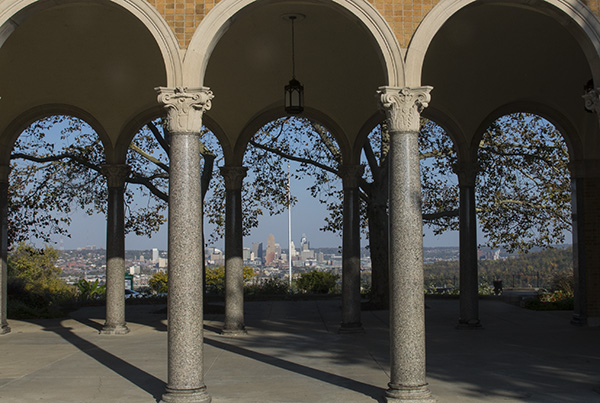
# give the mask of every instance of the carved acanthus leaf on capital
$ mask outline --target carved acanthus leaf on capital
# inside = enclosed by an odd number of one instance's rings
[[[167,127],[171,134],[194,134],[201,133],[203,113],[211,108],[211,100],[215,97],[210,89],[205,87],[188,89],[184,87],[170,88],[158,87],[158,102],[167,109]]]
[[[107,179],[108,187],[123,187],[131,171],[130,167],[125,164],[106,164],[101,167],[103,173]]]
[[[359,187],[365,167],[362,165],[342,165],[337,173],[342,180],[344,189],[357,188]]]
[[[420,114],[428,105],[431,98],[430,91],[434,88],[427,86],[422,87],[406,87],[402,88],[396,87],[380,87],[378,93],[380,97],[380,105],[385,112],[388,118],[390,132],[419,132],[420,128]]]
[[[593,112],[600,114],[600,88],[596,89],[591,89],[582,96],[584,100],[585,107],[588,111]]]
[[[458,162],[452,166],[453,171],[457,174],[459,181],[459,186],[475,186],[477,176],[481,168],[477,162]]]
[[[227,190],[241,190],[243,180],[247,173],[248,168],[240,166],[225,166],[220,168],[220,174],[224,177],[225,181],[225,185]]]

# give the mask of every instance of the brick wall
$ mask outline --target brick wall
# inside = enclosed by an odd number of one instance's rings
[[[368,0],[384,17],[396,35],[402,48],[407,48],[413,34],[426,15],[440,0]],[[184,49],[188,46],[192,36],[201,21],[220,0],[148,0],[159,12],[164,17],[175,33],[179,41],[180,46]],[[600,16],[600,0],[583,0],[596,15]]]
[[[186,49],[191,39],[197,27],[205,16],[220,0],[148,0],[158,11],[165,19],[175,33],[179,41],[180,48]]]
[[[426,15],[440,0],[372,0],[368,0],[384,17],[397,37],[402,48],[407,48],[413,34]]]

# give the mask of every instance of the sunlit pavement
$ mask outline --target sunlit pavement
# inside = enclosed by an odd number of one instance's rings
[[[205,315],[205,381],[214,402],[380,402],[388,380],[388,311],[367,311],[362,316],[365,332],[357,334],[337,334],[342,311],[339,298],[311,301],[281,301],[247,302],[245,307],[248,335],[230,338],[219,334],[223,319],[222,315]],[[582,328],[569,325],[570,312],[533,312],[495,300],[481,300],[481,318],[484,328],[480,330],[457,330],[458,300],[426,300],[428,378],[432,392],[439,402],[600,402],[600,328]],[[128,336],[98,335],[104,313],[101,307],[79,309],[64,320],[9,321],[12,333],[0,337],[0,399],[1,403],[24,402],[153,402],[160,399],[166,379],[167,322],[164,306],[156,305],[127,305]]]

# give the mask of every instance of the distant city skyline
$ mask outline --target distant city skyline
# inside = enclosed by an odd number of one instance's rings
[[[323,226],[326,213],[326,209],[315,200],[313,205],[308,201],[301,203],[293,208],[292,227],[292,239],[296,246],[300,245],[302,234],[306,234],[312,248],[341,247],[342,243],[342,237],[330,232],[323,232],[319,228]],[[106,222],[104,216],[100,215],[89,216],[81,211],[73,214],[72,224],[69,229],[72,238],[60,237],[53,237],[54,247],[68,249],[75,249],[94,245],[98,248],[105,248],[106,242]],[[287,241],[288,237],[287,220],[287,212],[276,216],[261,216],[259,226],[251,231],[251,235],[244,238],[244,247],[252,248],[252,243],[260,242],[266,247],[269,234],[273,234],[277,243],[284,249],[288,248]],[[166,224],[150,238],[128,234],[126,238],[126,250],[148,250],[154,248],[161,250],[167,250],[167,226]],[[458,231],[451,231],[439,236],[435,236],[424,226],[424,247],[458,247]],[[219,240],[216,244],[210,245],[220,249],[224,249],[224,240]],[[368,241],[363,237],[361,246],[365,247]],[[300,218],[302,217],[314,217],[313,221]],[[36,246],[43,246],[42,242],[35,242]],[[94,227],[94,231],[89,230]]]

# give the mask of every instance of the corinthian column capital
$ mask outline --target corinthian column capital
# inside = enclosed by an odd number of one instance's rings
[[[582,97],[584,99],[585,107],[588,111],[593,112],[600,115],[600,88],[595,89],[591,89],[586,92]]]
[[[427,85],[423,87],[380,87],[378,92],[380,99],[380,106],[386,113],[389,123],[390,132],[419,132],[420,128],[420,115],[424,108],[426,108],[431,98],[430,91],[434,88]]]
[[[351,188],[358,188],[364,171],[364,166],[360,165],[342,165],[339,170],[337,174],[341,177],[344,189]]]
[[[127,178],[129,177],[130,171],[130,167],[125,164],[106,164],[101,166],[102,173],[106,176],[109,188],[114,187],[123,187]]]
[[[225,181],[225,185],[227,190],[240,190],[242,186],[243,178],[246,176],[248,168],[240,166],[225,166],[220,168],[220,174],[224,177]]]
[[[158,102],[167,109],[167,127],[171,135],[200,133],[202,125],[202,119],[203,113],[211,108],[211,101],[214,96],[210,89],[205,87],[195,88],[178,87],[174,88],[157,87],[158,97]]]
[[[480,168],[479,164],[476,162],[458,162],[452,166],[453,171],[457,174],[459,181],[459,186],[475,186],[476,178]]]

